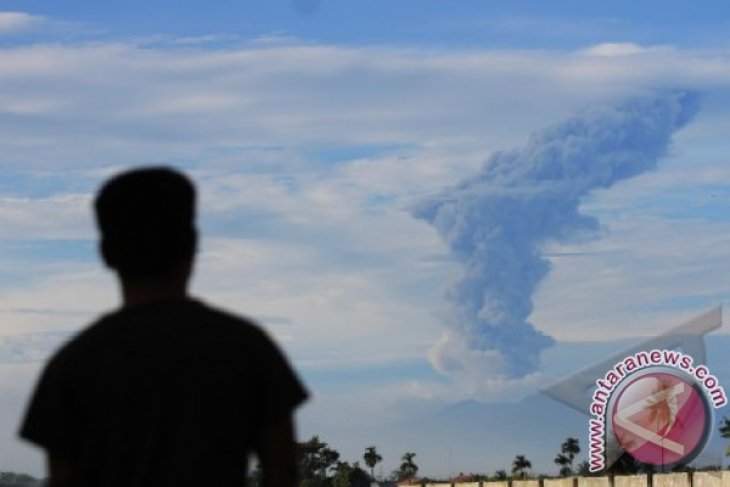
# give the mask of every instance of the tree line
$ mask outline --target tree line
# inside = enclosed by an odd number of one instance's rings
[[[349,462],[340,460],[340,454],[316,436],[297,444],[297,466],[301,487],[369,487],[371,481],[375,480],[374,467],[383,460],[375,446],[366,447],[362,457],[364,465],[371,471],[367,473],[360,465],[359,461]],[[574,462],[577,454],[581,452],[578,439],[569,437],[561,445],[554,462],[559,468],[559,475],[565,477],[576,475],[587,476],[591,475],[586,460],[575,467]],[[531,473],[532,463],[524,454],[517,454],[511,465],[511,476],[504,470],[498,470],[491,476],[483,474],[459,475],[475,481],[490,480],[524,479],[535,476]],[[412,481],[416,479],[419,468],[414,459],[417,453],[405,452],[402,456],[400,465],[386,480],[393,482]],[[0,487],[41,487],[47,485],[47,479],[38,479],[26,474],[5,471],[0,473]],[[635,473],[644,471],[648,468],[633,460],[625,453],[613,467],[611,473]],[[257,465],[248,475],[248,486],[259,487],[261,478],[261,471]],[[730,439],[730,418],[724,416],[719,425],[719,433],[722,438]],[[730,457],[730,445],[726,453]],[[431,479],[418,479],[424,482]]]
[[[298,443],[296,449],[299,487],[369,487],[372,481],[376,479],[374,472],[376,465],[382,462],[383,458],[378,452],[376,446],[367,446],[362,456],[362,467],[359,460],[351,462],[341,460],[340,453],[331,447],[316,435],[306,441]],[[400,467],[390,474],[389,480],[396,482],[408,481],[414,479],[418,472],[419,468],[415,461],[416,453],[406,452],[402,455]],[[249,487],[260,487],[261,471],[257,464],[249,475]]]
[[[384,460],[378,452],[376,446],[369,446],[365,448],[361,458],[353,462],[343,461],[339,452],[315,435],[306,441],[298,443],[296,449],[299,487],[369,487],[372,482],[378,480],[392,483],[432,481],[434,479],[417,478],[419,467],[415,461],[416,453],[407,451],[400,458],[400,465],[385,478],[376,479],[375,467]],[[532,463],[522,454],[518,454],[512,463],[511,476],[504,470],[498,470],[494,475],[472,474],[465,476],[474,481],[487,480],[525,479],[531,477]],[[574,467],[574,459],[580,451],[578,439],[569,437],[563,443],[554,462],[560,467],[560,475],[569,476],[577,473]],[[259,487],[261,482],[261,471],[257,465],[249,475],[249,486]],[[587,461],[585,465],[581,464],[578,470],[587,469]]]

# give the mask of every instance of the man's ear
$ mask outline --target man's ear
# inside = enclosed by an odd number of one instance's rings
[[[107,240],[102,238],[99,245],[99,250],[103,261],[106,266],[111,269],[116,269],[115,260],[113,253]]]
[[[193,227],[187,231],[182,239],[184,243],[182,243],[182,247],[183,253],[181,256],[184,260],[189,260],[192,264],[195,260],[197,255],[198,249],[198,239],[199,237],[197,229]]]

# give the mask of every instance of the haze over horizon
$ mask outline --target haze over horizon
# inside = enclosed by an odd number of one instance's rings
[[[300,438],[318,434],[353,461],[380,438],[362,435],[434,415],[467,399],[490,405],[530,398],[545,382],[586,366],[633,337],[652,336],[730,297],[730,202],[727,125],[730,96],[730,51],[725,20],[730,4],[719,1],[578,2],[441,2],[433,0],[262,1],[205,3],[191,0],[109,1],[104,3],[0,0],[0,465],[0,469],[42,474],[42,454],[17,440],[15,433],[27,396],[48,353],[100,313],[117,305],[116,285],[98,261],[90,202],[101,181],[125,167],[165,163],[184,170],[199,183],[202,243],[192,292],[213,303],[257,319],[282,345],[314,394],[300,420]],[[598,130],[635,132],[639,112],[657,123],[639,139],[626,138],[634,170],[622,173],[624,160],[605,173],[581,174],[583,155],[627,154]],[[474,308],[470,292],[453,292],[465,269],[488,290],[520,274],[525,288]],[[537,193],[539,177],[550,177],[547,153],[559,155],[577,184],[563,193]],[[489,167],[500,167],[504,177],[534,194],[529,198],[481,194]],[[693,93],[700,107],[691,121],[677,118],[667,93]],[[386,475],[406,448],[419,454],[419,445],[383,442]],[[519,225],[539,211],[555,225],[530,238]],[[525,244],[512,263],[490,268],[502,246]],[[436,476],[450,473],[436,450],[415,459],[435,459],[422,472]],[[453,318],[460,312],[494,326],[490,335],[480,333]],[[504,323],[535,332],[533,342],[509,340]],[[445,331],[459,335],[454,349],[437,348]],[[487,438],[485,466],[503,462]],[[503,241],[478,232],[507,228],[515,229]],[[478,211],[486,206],[504,211],[490,220]],[[464,253],[460,243],[469,241],[484,252]],[[627,106],[626,127],[613,118]],[[562,437],[545,446],[553,456]],[[584,113],[604,113],[581,125]],[[446,200],[461,202],[452,214]]]

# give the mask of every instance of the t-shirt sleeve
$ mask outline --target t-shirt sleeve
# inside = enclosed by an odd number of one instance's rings
[[[270,424],[290,414],[307,399],[309,394],[288,361],[279,348],[266,334],[262,332],[259,354],[260,362],[259,375],[259,390],[257,395],[258,411],[261,416],[261,424]]]
[[[77,424],[75,418],[75,409],[71,385],[68,381],[69,375],[63,362],[56,357],[45,367],[32,396],[19,431],[19,436],[63,458],[70,459],[74,457],[76,439],[78,438]]]

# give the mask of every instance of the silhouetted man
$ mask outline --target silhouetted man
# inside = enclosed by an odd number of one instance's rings
[[[88,487],[127,486],[173,487],[186,486],[243,486],[249,452],[256,452],[261,464],[264,484],[269,487],[294,487],[296,475],[293,411],[308,395],[276,346],[257,326],[246,320],[212,308],[188,296],[187,286],[191,273],[197,238],[194,220],[195,190],[188,178],[167,168],[148,168],[123,173],[104,184],[94,204],[100,233],[103,261],[119,275],[124,306],[104,316],[71,340],[49,362],[34,393],[20,435],[47,450],[52,487],[81,486]]]

